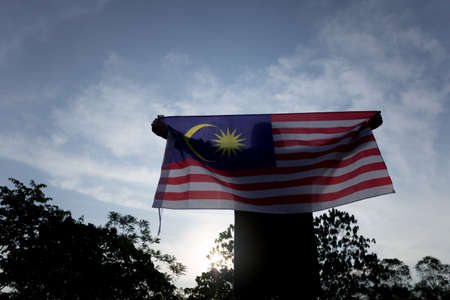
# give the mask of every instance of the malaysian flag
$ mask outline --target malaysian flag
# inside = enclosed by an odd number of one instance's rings
[[[317,211],[380,195],[394,192],[391,180],[369,125],[369,119],[375,115],[377,111],[364,111],[362,112],[341,112],[247,115],[197,116],[183,116],[165,117],[161,120],[166,124],[168,131],[167,144],[159,182],[155,196],[153,207],[176,209],[228,209],[270,213],[293,213]]]

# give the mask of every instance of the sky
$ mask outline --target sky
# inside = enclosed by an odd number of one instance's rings
[[[172,1],[55,1],[3,1],[0,13],[0,185],[8,185],[8,178],[13,177],[26,183],[31,180],[47,184],[46,194],[54,198],[54,203],[91,223],[104,225],[109,210],[149,220],[154,235],[158,227],[158,212],[151,207],[160,172],[165,142],[150,131],[150,123],[158,115],[185,115],[283,113],[327,111],[381,110],[384,122],[374,133],[397,192],[339,207],[357,216],[362,234],[377,241],[374,249],[381,258],[396,257],[412,266],[425,255],[435,256],[445,263],[450,263],[450,203],[449,198],[450,186],[450,123],[450,35],[449,2],[445,1]],[[160,249],[175,256],[188,267],[188,273],[177,280],[177,285],[183,287],[193,286],[195,277],[208,268],[207,255],[219,233],[234,221],[233,211],[195,210],[163,210]]]

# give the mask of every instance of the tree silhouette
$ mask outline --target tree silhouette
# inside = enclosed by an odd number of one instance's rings
[[[370,251],[370,246],[374,244],[375,240],[367,238],[359,234],[359,228],[355,217],[343,211],[332,209],[326,213],[315,217],[314,222],[315,233],[317,244],[321,290],[319,299],[361,299],[392,300],[399,299],[450,299],[449,295],[450,267],[431,257],[426,257],[417,264],[416,269],[420,277],[420,281],[413,285],[409,267],[397,258],[378,259],[377,255]],[[197,286],[191,289],[185,289],[185,293],[192,299],[232,299],[233,269],[234,246],[233,239],[234,228],[231,224],[226,230],[220,233],[208,257],[222,256],[221,260],[212,262],[208,271],[203,273],[196,278]]]
[[[317,240],[317,245],[319,265],[319,273],[321,284],[321,299],[357,299],[362,295],[370,294],[372,289],[377,287],[379,283],[378,275],[380,270],[377,255],[369,251],[371,244],[375,243],[374,239],[366,238],[358,233],[359,227],[354,216],[342,211],[331,209],[325,214],[315,217],[314,222],[315,232]]]
[[[176,261],[173,256],[163,254],[151,248],[151,245],[160,242],[151,236],[148,221],[139,221],[131,216],[123,216],[117,213],[110,213],[107,226],[95,226],[91,224],[84,224],[83,219],[74,219],[68,211],[61,210],[56,206],[48,204],[51,198],[46,197],[42,190],[46,186],[32,182],[30,188],[15,179],[10,179],[16,188],[10,189],[6,186],[0,186],[0,271],[0,294],[2,298],[13,299],[176,299],[172,276],[157,269],[160,263],[166,264],[175,276],[184,272],[185,267]]]
[[[380,272],[379,277],[380,281],[378,287],[373,291],[371,299],[385,299],[387,300],[414,299],[412,289],[411,280],[412,280],[409,267],[398,259],[394,258],[392,259],[384,259],[380,261]]]
[[[414,289],[417,295],[418,299],[437,300],[446,299],[450,299],[450,265],[443,264],[436,258],[429,256],[427,256],[422,259],[416,264],[415,268],[419,276],[419,280],[416,285]]]
[[[229,300],[234,299],[233,294],[233,268],[222,268],[218,269],[212,266],[207,272],[203,272],[201,275],[196,277],[197,286],[193,288],[188,288],[184,289],[185,294],[188,295],[188,300]]]

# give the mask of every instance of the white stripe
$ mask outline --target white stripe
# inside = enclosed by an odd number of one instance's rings
[[[372,149],[377,149],[377,144],[373,141],[366,143],[362,144],[350,151],[340,152],[334,152],[315,158],[302,159],[294,160],[277,160],[276,163],[277,167],[292,167],[307,166],[319,163],[323,161],[330,160],[344,160],[352,156],[361,151]]]
[[[344,127],[348,127],[355,126],[364,122],[369,119],[359,119],[357,120],[349,120],[327,121],[309,121],[287,122],[272,122],[272,128],[325,128]]]
[[[349,144],[357,139],[359,139],[371,135],[372,133],[370,129],[366,130],[362,130],[357,136],[353,137],[348,137],[336,143],[330,144],[331,145],[319,146],[299,145],[293,146],[273,147],[276,154],[290,153],[307,152],[320,152],[329,150],[341,145]]]
[[[350,130],[340,133],[323,134],[321,133],[312,133],[308,134],[302,133],[287,133],[273,134],[273,140],[275,141],[286,140],[304,140],[308,141],[322,139],[333,139],[342,137],[350,133],[350,132],[354,132],[360,130],[361,126],[356,126],[356,127]]]
[[[332,185],[307,185],[265,190],[243,191],[223,186],[217,183],[209,182],[194,182],[183,184],[171,185],[173,184],[167,184],[165,188],[165,192],[181,193],[189,191],[218,191],[230,193],[241,197],[250,198],[257,198],[274,197],[290,195],[314,194],[335,193],[359,183],[367,180],[379,178],[387,177],[388,175],[386,170],[376,170],[378,171],[367,172],[359,175],[344,182]]]
[[[184,209],[227,209],[267,213],[276,213],[278,214],[310,212],[322,210],[350,203],[364,199],[394,192],[392,185],[386,185],[362,190],[332,201],[328,201],[308,203],[285,204],[273,205],[253,205],[236,201],[211,199],[172,201],[155,200],[153,204],[153,208]]]
[[[322,168],[287,174],[279,174],[263,175],[249,176],[231,177],[220,175],[200,166],[189,166],[182,169],[162,170],[161,175],[162,178],[175,177],[180,177],[190,175],[208,175],[225,182],[239,184],[254,183],[275,182],[293,180],[315,176],[340,176],[353,171],[362,166],[373,163],[382,162],[384,161],[380,155],[365,157],[345,167],[339,168]]]

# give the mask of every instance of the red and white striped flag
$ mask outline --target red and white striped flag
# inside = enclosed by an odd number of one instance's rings
[[[394,192],[392,183],[368,122],[378,112],[372,111],[359,112],[306,113],[290,114],[211,116],[166,117],[162,120],[168,127],[169,133],[161,175],[153,206],[159,208],[184,209],[229,209],[271,213],[288,213],[311,212],[329,208],[380,195]]]

